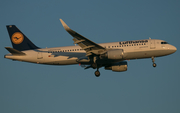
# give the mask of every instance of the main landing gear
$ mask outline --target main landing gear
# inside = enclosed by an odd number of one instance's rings
[[[100,71],[99,73],[98,67],[96,72],[95,70],[95,76],[98,77],[100,76]]]
[[[100,75],[99,69],[102,65],[98,63],[99,56],[95,56],[93,57],[92,58],[91,56],[90,61],[94,62],[91,64],[91,66],[93,69],[97,69],[94,74],[95,74],[96,77],[99,77]]]
[[[97,69],[94,74],[95,74],[96,77],[99,77],[100,75],[99,69],[99,65],[97,63],[93,63],[92,65],[91,63],[91,66],[93,69]]]
[[[153,67],[156,67],[157,66],[156,63],[153,62],[155,62],[154,57],[153,55],[151,58],[153,63]]]

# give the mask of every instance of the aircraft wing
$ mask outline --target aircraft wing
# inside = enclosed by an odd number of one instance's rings
[[[69,28],[65,22],[61,19],[60,20],[64,28],[68,33],[74,37],[73,39],[74,43],[74,44],[78,44],[80,47],[86,51],[86,56],[92,55],[93,54],[98,55],[103,53],[107,50],[105,48],[97,44],[81,35]]]

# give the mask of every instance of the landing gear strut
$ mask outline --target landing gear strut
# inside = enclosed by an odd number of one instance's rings
[[[93,69],[97,69],[95,72],[95,76],[98,77],[100,76],[100,74],[99,70],[100,66],[97,62],[97,61],[99,58],[99,56],[94,56],[96,57],[91,58],[91,62],[92,60],[93,62],[91,65],[91,66]]]
[[[91,65],[93,69],[96,69],[97,68],[97,64],[95,63],[94,63]]]
[[[157,66],[156,63],[153,62],[155,62],[154,57],[153,55],[151,58],[153,63],[153,67],[156,67]]]

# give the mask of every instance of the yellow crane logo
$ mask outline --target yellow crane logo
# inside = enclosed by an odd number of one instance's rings
[[[13,34],[11,38],[11,39],[14,44],[19,44],[23,42],[24,38],[23,34],[19,32],[17,32]]]

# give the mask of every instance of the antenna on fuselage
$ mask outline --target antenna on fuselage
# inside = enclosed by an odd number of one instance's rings
[[[150,36],[149,39],[151,39]]]

